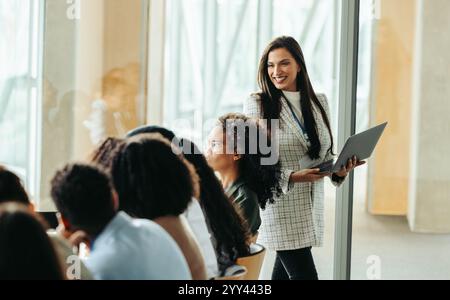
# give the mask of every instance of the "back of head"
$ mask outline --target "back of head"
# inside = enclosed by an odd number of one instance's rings
[[[19,177],[12,172],[3,167],[0,166],[0,203],[7,202],[17,202],[26,205],[30,205],[30,201],[26,192]]]
[[[129,132],[127,135],[128,138],[134,137],[141,134],[157,133],[161,135],[164,138],[168,140],[178,146],[179,142],[174,132],[166,128],[158,126],[152,125],[147,125],[135,129]]]
[[[51,182],[51,196],[57,208],[61,214],[70,224],[73,228],[68,229],[73,231],[80,230],[86,231],[89,234],[96,234],[104,228],[114,216],[116,212],[113,197],[113,189],[108,175],[98,167],[86,164],[70,164],[65,167],[56,173]]]
[[[192,198],[198,196],[198,177],[193,166],[185,160],[183,156],[173,152],[171,143],[158,134],[141,134],[127,140],[114,159],[112,170],[112,176],[120,201],[120,209],[135,217],[153,219],[163,216],[178,216],[186,210]]]
[[[22,280],[26,279],[43,280],[64,280],[62,267],[52,243],[45,231],[45,225],[29,212],[26,206],[11,203],[0,205],[0,279],[5,279]]]

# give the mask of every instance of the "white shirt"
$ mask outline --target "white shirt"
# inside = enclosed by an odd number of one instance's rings
[[[218,268],[217,258],[213,247],[210,234],[208,230],[203,212],[199,203],[197,199],[193,199],[183,215],[187,220],[201,248],[202,254],[206,265],[207,273],[208,278],[212,278],[218,276],[219,273]]]
[[[284,96],[285,96],[291,105],[296,115],[299,119],[303,126],[304,122],[302,114],[300,99],[301,99],[301,95],[299,91],[297,92],[293,92],[283,91]]]
[[[133,219],[124,212],[119,212],[98,237],[93,244],[90,255],[85,261],[85,263],[94,278],[98,280],[191,280],[191,274],[186,260],[177,244],[165,230],[153,221],[140,219]]]

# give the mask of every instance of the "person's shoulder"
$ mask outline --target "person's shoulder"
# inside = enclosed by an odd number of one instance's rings
[[[256,193],[251,189],[247,183],[243,181],[244,182],[239,182],[238,185],[236,192],[237,198],[244,199],[249,199],[254,200],[257,202],[258,197]]]
[[[262,91],[257,91],[259,92],[254,92],[250,94],[249,99],[258,100],[258,101],[261,100],[262,96]]]
[[[126,251],[131,251],[139,254],[143,251],[147,252],[151,251],[156,255],[161,255],[173,259],[178,259],[180,255],[182,255],[175,241],[172,237],[164,228],[154,221],[147,219],[140,219],[136,218],[131,220],[130,226],[126,233],[126,241],[122,244],[126,244],[123,250]],[[141,247],[137,247],[134,245],[141,245]],[[122,231],[122,239],[124,233]]]
[[[156,236],[164,237],[165,235],[165,230],[159,225],[155,222],[151,220],[147,219],[132,219],[131,223],[131,227],[137,232],[139,231],[143,232],[145,237],[149,236],[146,234],[150,234]]]
[[[328,102],[328,98],[327,98],[326,94],[322,93],[316,93],[316,95],[318,99],[321,103],[326,103]]]
[[[254,92],[249,95],[246,100],[247,103],[253,103],[260,104],[261,100],[262,102],[263,95],[261,91],[257,92]]]
[[[126,221],[126,225],[122,227],[120,231],[117,238],[122,239],[126,235],[126,239],[130,239],[141,240],[142,243],[144,240],[148,240],[157,239],[162,240],[167,239],[167,234],[165,230],[159,225],[155,222],[149,219],[133,218],[123,212],[119,212],[121,218]]]
[[[188,220],[195,220],[203,216],[203,212],[200,204],[198,200],[194,198],[193,197],[187,208],[183,214]]]
[[[327,111],[328,111],[329,107],[328,99],[326,95],[327,94],[321,93],[316,93],[316,96],[319,102],[323,108]]]
[[[74,254],[71,246],[70,243],[54,230],[48,230],[47,233],[54,246],[56,251],[61,254],[67,256]]]

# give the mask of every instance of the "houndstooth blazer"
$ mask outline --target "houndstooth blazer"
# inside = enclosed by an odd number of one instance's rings
[[[324,222],[324,179],[311,183],[299,183],[293,184],[288,181],[292,173],[312,166],[302,166],[301,160],[307,155],[308,143],[292,114],[286,99],[282,98],[282,108],[280,116],[280,127],[278,136],[280,160],[282,171],[281,185],[283,190],[283,195],[261,212],[262,223],[257,241],[269,249],[278,251],[299,249],[309,247],[319,247],[323,246]],[[313,104],[321,147],[320,159],[313,162],[318,164],[333,158],[332,154],[326,151],[330,148],[331,141],[327,126],[323,120],[319,109]],[[244,105],[244,112],[247,116],[255,118],[262,118],[261,99],[257,94],[252,94],[246,101]],[[318,93],[318,98],[325,110],[330,121],[330,112],[326,96]],[[341,182],[332,182],[337,186]]]

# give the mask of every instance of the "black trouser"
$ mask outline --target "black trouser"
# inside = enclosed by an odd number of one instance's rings
[[[272,280],[318,280],[318,277],[314,262],[311,251],[311,247],[301,249],[285,251],[277,251],[277,254],[273,271],[272,276]]]

